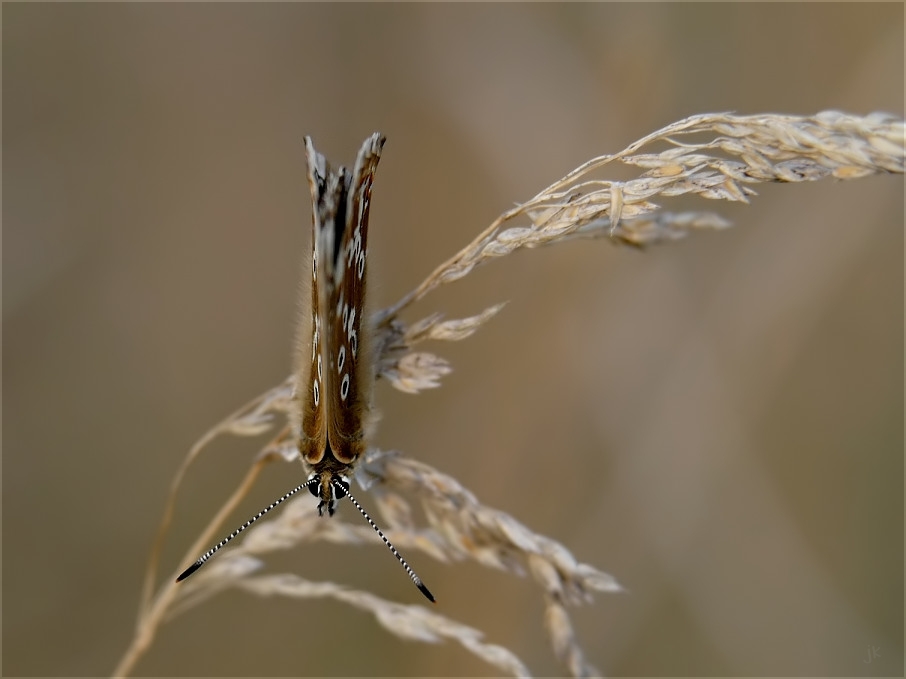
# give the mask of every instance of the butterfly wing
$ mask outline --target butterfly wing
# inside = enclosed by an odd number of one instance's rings
[[[298,439],[299,450],[304,460],[311,464],[320,462],[326,451],[327,436],[325,371],[323,310],[327,303],[325,292],[329,279],[325,266],[331,257],[324,255],[324,249],[332,250],[332,243],[326,242],[332,234],[341,185],[336,174],[332,172],[324,157],[315,150],[311,139],[306,136],[305,141],[309,182],[312,204],[312,239],[310,293],[311,306],[302,310],[297,338],[296,379],[293,414],[296,419],[294,426]],[[303,281],[309,281],[308,276],[303,276]]]
[[[363,419],[368,410],[373,376],[368,353],[367,333],[361,332],[365,311],[367,234],[373,178],[385,139],[377,133],[367,139],[360,150],[352,174],[342,168],[335,172],[314,148],[310,138],[306,138],[309,183],[312,197],[313,227],[311,309],[304,312],[299,331],[295,397],[297,402],[294,409],[301,456],[314,466],[323,461],[328,448],[336,461],[344,465],[352,464],[365,448]]]
[[[336,230],[336,244],[330,300],[327,316],[330,336],[330,388],[327,394],[327,429],[329,445],[335,458],[343,464],[352,464],[365,449],[364,420],[369,409],[373,376],[368,343],[368,331],[365,311],[368,226],[373,179],[385,138],[376,133],[365,141],[360,150],[352,173],[342,173],[345,185],[344,228]]]

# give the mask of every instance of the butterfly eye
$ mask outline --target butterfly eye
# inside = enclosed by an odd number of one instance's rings
[[[344,480],[336,480],[333,485],[336,499],[340,499],[344,497],[348,494],[349,488],[349,482]]]
[[[308,489],[313,496],[318,497],[319,495],[320,480],[317,482],[312,482],[313,479],[317,477],[314,476],[309,479],[309,483],[307,485]]]

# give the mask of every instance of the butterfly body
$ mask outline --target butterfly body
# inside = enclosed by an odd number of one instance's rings
[[[351,173],[342,167],[334,172],[307,136],[305,142],[312,203],[313,225],[310,278],[306,272],[302,279],[310,282],[310,304],[303,311],[299,326],[291,424],[300,456],[309,473],[307,480],[279,498],[218,543],[178,576],[177,582],[188,578],[230,541],[276,507],[306,488],[319,499],[318,513],[332,515],[337,501],[347,496],[402,565],[417,588],[433,603],[435,598],[354,497],[349,492],[349,479],[356,463],[366,450],[366,425],[369,419],[374,370],[368,342],[370,329],[365,312],[367,242],[372,183],[385,138],[376,132],[363,143]]]

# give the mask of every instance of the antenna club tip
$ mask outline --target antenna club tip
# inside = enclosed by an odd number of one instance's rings
[[[176,578],[176,582],[180,582],[184,580],[194,573],[204,562],[196,562],[182,573]]]
[[[417,583],[418,588],[426,598],[434,604],[437,604],[436,600],[432,594],[425,585],[421,583]]]

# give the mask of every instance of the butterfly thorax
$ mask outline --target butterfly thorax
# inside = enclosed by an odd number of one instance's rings
[[[329,515],[333,515],[336,501],[344,497],[349,486],[349,478],[353,471],[353,467],[339,462],[329,453],[316,465],[312,466],[309,480],[313,483],[309,487],[310,492],[319,498],[318,510],[321,515],[325,508]]]

